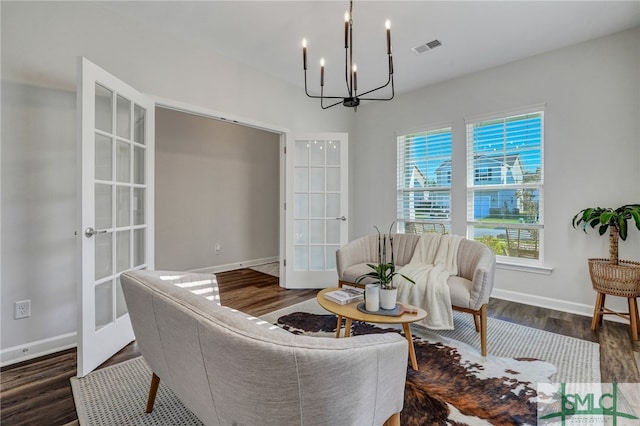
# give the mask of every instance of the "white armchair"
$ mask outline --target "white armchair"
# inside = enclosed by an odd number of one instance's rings
[[[452,305],[455,310],[473,314],[476,331],[480,332],[481,344],[481,352],[484,357],[487,353],[487,307],[493,286],[496,261],[495,254],[485,245],[476,241],[465,239],[460,242],[457,259],[458,269],[458,275],[449,277],[447,283],[449,287]],[[356,278],[371,271],[367,263],[377,263],[378,243],[378,234],[362,237],[351,242],[337,250],[336,256],[339,287],[345,284],[355,285]],[[415,234],[394,234],[394,260],[397,266],[404,266],[410,261],[420,236]],[[367,278],[360,285],[370,282]]]

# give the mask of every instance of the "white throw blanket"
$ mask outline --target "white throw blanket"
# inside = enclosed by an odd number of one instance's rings
[[[458,274],[457,257],[458,247],[463,237],[457,235],[447,234],[426,233],[421,235],[410,262],[397,271],[414,280],[415,284],[408,282],[400,276],[394,277],[394,282],[398,289],[398,301],[420,307],[426,310],[428,314],[426,318],[418,323],[432,329],[450,330],[454,328],[451,300],[447,280],[450,276]]]

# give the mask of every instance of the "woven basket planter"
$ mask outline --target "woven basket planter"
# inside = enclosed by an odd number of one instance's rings
[[[624,260],[620,260],[618,265],[611,265],[609,259],[596,258],[588,259],[590,274],[593,288],[597,291],[606,294],[628,298],[640,296],[640,262]]]

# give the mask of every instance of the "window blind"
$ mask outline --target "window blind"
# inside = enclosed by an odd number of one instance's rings
[[[510,257],[528,258],[542,261],[541,246],[543,226],[543,213],[544,151],[544,110],[538,110],[522,114],[510,115],[478,121],[467,121],[467,220],[470,232],[474,239],[493,245],[497,254]],[[527,250],[522,249],[526,244]]]
[[[449,225],[450,221],[452,162],[452,137],[451,126],[397,136],[398,167],[397,174],[397,220],[403,231],[412,233],[417,227],[408,224],[419,224],[436,222]]]

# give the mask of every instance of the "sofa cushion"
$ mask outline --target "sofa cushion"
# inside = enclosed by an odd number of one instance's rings
[[[462,277],[458,276],[450,276],[447,281],[449,287],[451,302],[453,307],[471,308],[470,303],[471,290],[472,286],[472,281]]]
[[[351,266],[345,269],[342,280],[347,282],[356,283],[357,278],[362,275],[374,271],[365,263],[360,263]],[[370,283],[377,282],[374,278],[366,277],[359,284],[366,284]]]

